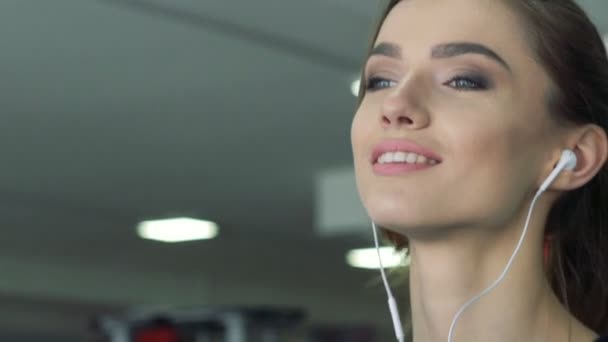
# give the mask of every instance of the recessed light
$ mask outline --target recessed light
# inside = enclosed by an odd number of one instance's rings
[[[216,223],[207,221],[184,217],[172,218],[168,219],[143,221],[138,224],[137,229],[137,233],[141,238],[171,243],[207,239],[211,239],[217,236],[218,232],[218,227]]]
[[[365,248],[363,249],[356,249],[349,251],[346,255],[346,260],[349,265],[356,268],[375,269],[380,269],[380,264],[378,258],[378,253],[375,248]],[[405,251],[398,252],[392,247],[382,247],[379,249],[382,260],[382,265],[386,268],[390,268],[400,266],[405,266],[409,265],[410,257],[405,255]]]
[[[360,78],[359,80],[358,78],[353,81],[352,81],[350,86],[351,90],[351,93],[356,97],[360,96],[359,95],[360,85]]]

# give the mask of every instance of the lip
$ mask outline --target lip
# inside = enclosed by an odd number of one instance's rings
[[[424,156],[428,159],[436,160],[439,164],[442,160],[438,154],[431,150],[417,144],[412,141],[404,139],[391,139],[382,141],[373,148],[370,160],[371,164],[376,164],[378,159],[383,153],[390,152],[398,152],[396,151],[411,152]]]

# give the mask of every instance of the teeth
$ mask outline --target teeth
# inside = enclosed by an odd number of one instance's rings
[[[378,163],[382,164],[390,162],[388,160],[389,155],[386,153],[382,154],[378,159]],[[391,158],[392,160],[392,157]]]
[[[395,152],[393,155],[392,161],[395,162],[405,162],[409,159],[409,155],[407,153],[403,152]]]
[[[378,163],[382,164],[391,163],[396,163],[423,164],[425,163],[433,165],[437,164],[437,160],[429,159],[424,156],[409,152],[395,151],[397,152],[387,152],[380,155],[378,159]]]

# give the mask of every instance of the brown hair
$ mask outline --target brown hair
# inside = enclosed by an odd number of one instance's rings
[[[556,120],[570,124],[595,124],[608,132],[608,60],[605,47],[599,33],[583,10],[572,0],[506,0],[505,2],[519,14],[529,35],[528,39],[537,60],[545,69],[552,81],[552,85],[547,94],[547,107]],[[546,236],[550,237],[550,247],[547,257],[547,276],[558,298],[576,318],[599,334],[608,334],[608,205],[608,167],[605,163],[594,178],[582,187],[564,194],[555,202],[549,213],[545,230]],[[399,249],[407,248],[408,242],[405,236],[383,229],[384,236]],[[400,0],[390,0],[383,11],[371,41],[371,46],[375,43],[381,26],[388,14]],[[360,86],[359,103],[364,99],[366,86]],[[366,84],[362,74],[361,85]]]

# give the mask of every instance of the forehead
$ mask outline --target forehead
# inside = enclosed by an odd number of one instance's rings
[[[469,41],[481,43],[487,45],[496,51],[509,55],[510,50],[529,51],[521,22],[512,10],[503,1],[493,0],[401,0],[391,11],[383,23],[380,29],[377,41],[390,41],[403,46],[410,50],[417,47],[427,49],[433,45],[450,41]]]

